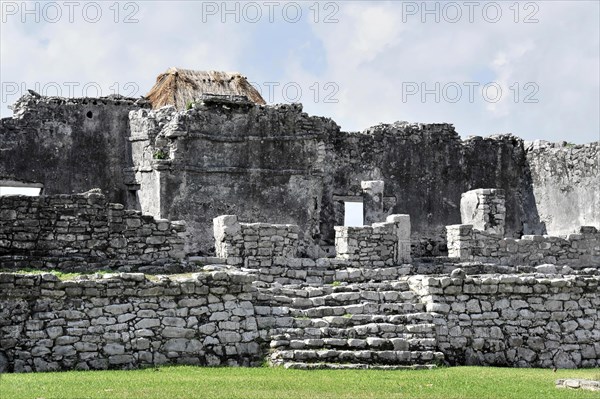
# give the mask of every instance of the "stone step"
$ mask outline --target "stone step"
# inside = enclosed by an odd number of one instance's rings
[[[387,365],[409,365],[420,364],[441,363],[444,359],[443,353],[435,351],[420,351],[372,350],[347,350],[327,349],[319,350],[304,349],[300,350],[276,350],[270,354],[270,359],[273,364],[296,361],[307,363],[323,362],[328,363],[357,363]]]
[[[379,282],[356,283],[335,285],[326,285],[314,286],[306,284],[295,284],[277,285],[261,282],[253,282],[254,286],[261,292],[265,292],[272,296],[279,295],[294,298],[309,298],[339,293],[358,292],[377,292],[392,291],[398,293],[414,294],[410,289],[407,282],[403,281],[385,281]]]
[[[318,369],[351,369],[355,370],[358,369],[363,370],[367,369],[380,370],[424,370],[437,368],[437,364],[397,365],[383,365],[360,363],[327,363],[319,362],[315,363],[293,362],[283,362],[280,366],[289,369],[311,370]]]
[[[376,303],[403,303],[415,304],[419,303],[413,292],[407,291],[403,292],[391,291],[350,291],[346,292],[336,292],[320,296],[304,297],[295,296],[295,297],[283,294],[270,294],[262,292],[265,297],[261,299],[266,299],[273,305],[289,306],[298,309],[307,309],[312,307],[325,306],[333,306],[349,304],[356,304],[365,301]],[[261,297],[257,298],[260,302]]]
[[[301,309],[290,308],[290,316],[298,318],[304,317],[313,319],[316,318],[321,318],[329,316],[345,316],[350,317],[351,315],[370,314],[392,315],[417,313],[425,310],[425,304],[416,303],[385,303],[361,302],[353,304],[332,306],[319,306]]]
[[[299,318],[287,317],[282,317],[289,314],[289,309],[287,312],[279,313],[277,317],[269,316],[265,317],[261,315],[257,316],[257,322],[266,328],[271,327],[277,328],[282,327],[284,330],[296,328],[304,330],[308,329],[333,328],[349,328],[355,326],[361,326],[376,323],[392,324],[404,326],[419,324],[432,324],[433,320],[433,316],[429,313],[423,312],[387,315],[373,314],[359,314],[340,316],[326,316],[322,318],[316,318],[312,319],[303,317]],[[417,332],[418,327],[411,327],[411,332]],[[272,322],[266,326],[265,322]]]
[[[407,339],[395,337],[391,338],[382,338],[370,336],[364,339],[350,338],[324,338],[312,339],[308,338],[304,339],[274,340],[270,343],[271,348],[280,350],[291,349],[295,350],[302,349],[350,349],[355,350],[368,349],[385,350],[408,351],[418,351],[435,350],[437,347],[437,341],[434,337],[428,338],[415,338]]]
[[[433,321],[433,316],[427,312],[416,312],[412,313],[387,315],[379,314],[356,314],[348,316],[327,316],[320,319],[296,319],[296,321],[312,321],[315,326],[343,327],[375,323],[407,324],[427,322]]]
[[[343,262],[339,264],[316,266],[296,266],[292,265],[282,266],[273,266],[265,268],[251,269],[244,269],[257,275],[257,279],[265,283],[290,284],[302,284],[320,286],[327,284],[361,283],[391,281],[401,279],[411,274],[412,266],[408,265],[372,268],[372,264],[365,268],[358,265],[351,267],[346,263]]]
[[[427,323],[403,324],[381,323],[370,323],[345,327],[308,327],[286,328],[275,329],[271,330],[271,340],[281,340],[302,339],[307,338],[312,339],[333,338],[356,339],[365,339],[370,337],[383,338],[396,338],[415,339],[434,338],[436,335],[435,324]]]
[[[227,264],[227,260],[223,258],[216,257],[202,256],[189,256],[188,258],[188,262],[192,263],[196,263],[202,265],[225,265]]]

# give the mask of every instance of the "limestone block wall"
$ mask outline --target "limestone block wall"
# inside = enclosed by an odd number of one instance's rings
[[[479,277],[436,277],[416,276],[409,279],[410,287],[420,295],[428,311],[433,312],[439,350],[444,353],[448,362],[454,365],[476,365],[557,368],[600,367],[600,277],[569,276],[556,279],[509,275],[492,275]]]
[[[538,213],[546,233],[557,235],[567,234],[579,225],[593,225],[600,228],[600,191],[599,187],[600,175],[600,141],[579,145],[570,144],[565,142],[559,143],[550,143],[538,140],[526,143],[526,158],[530,170],[532,191],[535,201],[533,209]]]
[[[61,282],[55,275],[20,275],[0,273],[0,371],[22,372],[82,369],[132,368],[170,364],[217,365],[259,365],[262,358],[257,325],[252,302],[252,276],[243,273],[217,271],[208,273],[200,273],[178,280],[163,277],[156,281],[150,281],[142,274],[115,274],[96,279]]]
[[[570,234],[565,237],[526,235],[520,239],[502,238],[497,235],[474,229],[472,225],[453,225],[447,227],[447,238],[450,257],[467,261],[477,261],[490,262],[511,265],[567,264],[572,267],[600,267],[600,234],[594,226],[582,226],[577,234]]]
[[[218,257],[226,258],[227,264],[252,268],[269,267],[275,265],[285,265],[288,259],[297,257],[299,242],[299,229],[298,225],[284,224],[252,223],[239,223],[236,215],[222,215],[213,220],[216,253]]]
[[[117,95],[98,98],[74,98],[46,97],[27,94],[19,99],[13,106],[13,117],[0,119],[0,146],[2,153],[0,160],[0,180],[12,180],[43,184],[44,194],[51,195],[83,192],[95,188],[102,189],[109,201],[125,204],[134,209],[136,201],[127,188],[127,177],[124,169],[131,166],[130,146],[127,139],[129,134],[129,111],[150,107],[149,101],[138,98],[127,98]]]
[[[500,236],[504,236],[505,216],[506,215],[504,190],[498,189],[477,189],[468,191],[462,194],[460,203],[461,217],[462,224],[471,224],[476,229],[492,234],[496,234]]]
[[[386,265],[392,265],[410,262],[410,235],[411,231],[409,215],[389,215],[384,223],[375,223],[370,226],[355,227],[351,226],[335,226],[335,236],[336,258],[366,263],[366,262],[375,267]]]
[[[108,203],[104,195],[94,192],[85,194],[31,197],[21,196],[0,196],[0,268],[18,269],[23,268],[52,269],[75,271],[90,271],[106,268],[122,268],[126,269],[177,262],[185,256],[183,249],[185,227],[183,223],[157,219],[132,210],[125,210],[123,205]]]
[[[189,235],[188,244],[190,252],[211,253],[213,244],[211,226],[212,219],[222,214],[236,214],[243,220],[261,220],[280,224],[289,223],[298,225],[305,250],[315,254],[314,238],[319,236],[320,212],[323,184],[324,139],[329,133],[340,129],[331,119],[310,116],[302,111],[302,104],[287,104],[268,106],[259,106],[246,101],[238,102],[224,96],[208,96],[201,99],[189,110],[177,112],[174,108],[165,107],[151,112],[133,111],[130,116],[133,171],[140,186],[137,194],[143,211],[164,218],[187,221]]]

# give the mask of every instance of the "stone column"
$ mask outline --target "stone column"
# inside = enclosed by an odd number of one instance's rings
[[[474,229],[497,235],[501,237],[504,237],[505,216],[506,212],[505,207],[505,197],[504,190],[500,189],[475,189],[462,194],[460,206],[462,224],[472,225]]]
[[[447,236],[448,256],[451,258],[457,258],[461,260],[470,260],[472,256],[473,226],[471,225],[446,225]]]
[[[389,215],[386,219],[386,223],[394,223],[397,237],[397,248],[394,255],[394,260],[395,264],[410,263],[412,259],[411,256],[411,229],[410,216],[406,214],[398,214],[394,215]]]
[[[244,264],[241,254],[243,243],[243,239],[241,235],[241,228],[236,215],[223,215],[213,219],[213,230],[215,241],[216,256],[227,260],[227,264],[238,265]]]
[[[379,222],[383,222],[385,218],[383,203],[384,180],[376,180],[374,181],[361,181],[361,186],[363,194],[363,225],[369,225]]]

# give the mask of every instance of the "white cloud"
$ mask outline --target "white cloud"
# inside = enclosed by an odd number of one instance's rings
[[[11,115],[6,107],[28,88],[39,90],[54,96],[57,84],[63,96],[70,95],[69,81],[79,83],[70,93],[76,97],[87,94],[82,90],[85,84],[98,85],[105,96],[117,90],[123,94],[144,95],[150,89],[157,75],[172,66],[202,69],[237,69],[238,57],[246,39],[239,26],[222,24],[217,19],[205,24],[199,24],[197,11],[173,6],[168,1],[156,3],[139,3],[138,23],[128,24],[115,24],[108,8],[111,4],[105,3],[103,9],[106,16],[97,23],[89,23],[81,18],[76,18],[74,23],[69,23],[67,19],[54,23],[24,24],[18,19],[10,19],[2,25],[1,38],[0,66],[3,89],[16,83],[19,87],[19,95],[8,96],[8,101],[2,101],[2,116]],[[134,82],[139,90],[125,90],[127,82]],[[95,95],[96,90],[88,90],[88,94]]]
[[[206,69],[238,70],[258,82],[269,82],[272,73],[283,83],[298,82],[303,91],[302,99],[307,112],[331,117],[348,130],[360,130],[377,123],[399,120],[454,123],[461,135],[511,132],[525,138],[587,142],[600,139],[599,2],[536,2],[538,24],[514,23],[510,2],[503,4],[503,17],[499,23],[485,22],[479,9],[475,14],[475,23],[468,22],[466,11],[458,23],[420,22],[420,15],[404,16],[401,2],[354,2],[339,2],[338,23],[277,24],[277,34],[271,29],[262,30],[251,24],[221,23],[218,17],[202,23],[200,2],[140,2],[137,24],[115,24],[109,19],[93,25],[80,20],[73,24],[25,24],[10,22],[1,25],[0,52],[1,82],[25,82],[29,88],[36,82],[98,82],[106,92],[116,81],[122,89],[126,82],[135,82],[139,87],[137,95],[145,94],[152,85],[157,74],[172,66]],[[451,83],[463,88],[461,101],[453,104],[443,97],[438,103],[430,93],[423,102],[420,95],[410,96],[403,102],[402,87],[410,82],[430,88]],[[468,90],[464,83],[475,81],[484,84],[491,81],[501,85],[504,95],[498,103],[486,102],[478,87],[473,103],[466,101]],[[336,103],[324,103],[324,99],[335,87],[324,88],[329,81],[337,84]],[[524,103],[525,95],[531,95],[536,87],[538,103]],[[520,20],[532,10],[520,9]],[[3,101],[2,116],[10,115]],[[315,87],[319,89],[318,101],[314,103]],[[516,87],[519,91],[518,101],[514,101]],[[524,87],[529,82],[537,86]],[[294,47],[285,46],[293,41]]]
[[[373,3],[361,2],[341,7],[340,23],[334,26],[314,24],[313,31],[321,38],[327,51],[329,69],[320,79],[335,79],[347,94],[339,104],[319,107],[327,110],[344,128],[353,130],[362,129],[381,121],[408,120],[422,122],[446,121],[455,124],[459,133],[484,135],[509,131],[528,139],[565,140],[587,142],[599,139],[599,84],[598,3],[588,2],[569,3],[541,2],[536,16],[540,22],[533,24],[514,23],[509,4],[503,9],[505,18],[493,25],[480,18],[473,23],[462,21],[456,24],[428,22],[422,24],[417,16],[403,25],[401,7],[393,3]],[[478,71],[488,71],[489,77],[480,83],[493,81],[502,87],[502,99],[496,103],[487,102],[479,89],[473,103],[463,101],[454,104],[442,99],[438,104],[430,94],[423,103],[418,95],[402,101],[402,83],[424,83],[429,90],[439,81],[441,87],[448,82],[462,83],[477,80]],[[382,23],[364,16],[385,15]],[[536,103],[523,102],[527,95],[540,101]],[[363,45],[373,37],[373,48]],[[520,18],[527,14],[521,10]]]

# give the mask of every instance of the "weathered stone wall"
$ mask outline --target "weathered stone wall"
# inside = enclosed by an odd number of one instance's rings
[[[600,367],[600,302],[599,277],[579,277],[543,278],[514,276],[449,277],[430,277],[416,276],[409,279],[410,285],[424,300],[427,310],[434,313],[438,346],[451,365],[476,365],[557,368]]]
[[[299,227],[295,225],[284,225],[261,223],[239,223],[236,215],[223,215],[214,219],[213,223],[216,252],[217,257],[223,258],[230,265],[242,266],[248,268],[264,268],[285,265],[288,259],[297,258],[299,242]]]
[[[104,195],[97,193],[32,197],[22,196],[0,196],[0,268],[18,269],[23,268],[52,269],[76,271],[91,271],[108,268],[126,270],[155,266],[164,266],[168,263],[176,263],[185,256],[183,249],[186,226],[180,222],[160,220],[133,210],[125,210],[123,205],[108,203]]]
[[[374,223],[370,226],[353,227],[345,226],[335,226],[336,235],[335,244],[337,258],[353,261],[358,265],[380,267],[386,265],[397,265],[411,262],[411,245],[410,238],[411,232],[410,215],[390,215],[384,223]]]
[[[447,227],[449,257],[467,261],[495,262],[506,265],[526,265],[555,264],[568,265],[575,268],[600,267],[600,234],[594,226],[582,226],[577,234],[570,234],[563,237],[555,236],[525,235],[521,239],[503,238],[497,235],[475,229],[470,225],[453,225]]]
[[[322,354],[329,359],[340,349],[346,361],[410,366],[414,358],[409,350],[432,362],[432,352],[451,365],[477,365],[557,368],[600,367],[600,314],[599,277],[567,276],[545,278],[523,275],[487,275],[469,278],[457,270],[449,277],[423,276],[401,277],[369,274],[367,269],[340,269],[335,273],[339,286],[271,285],[252,283],[256,276],[230,270],[223,270],[148,280],[143,274],[123,274],[62,282],[52,275],[25,275],[0,273],[0,371],[20,372],[77,369],[131,368],[169,364],[224,365],[259,365],[267,354],[267,347],[276,348],[273,355],[297,361],[321,359],[320,354],[311,352],[335,346]]]
[[[18,372],[84,369],[132,368],[171,364],[186,364],[216,366],[223,365],[258,366],[263,358],[252,299],[252,276],[242,273],[217,271],[208,273],[200,273],[176,280],[164,276],[158,281],[150,281],[142,274],[128,274],[112,275],[97,279],[61,282],[55,275],[17,275],[0,273],[0,354],[7,364],[0,364],[0,369]]]
[[[533,233],[538,234],[548,233],[555,235],[568,234],[579,226],[590,225],[600,228],[600,141],[583,145],[575,145],[564,143],[550,143],[536,141],[527,145],[526,157],[531,173],[531,181],[535,201],[534,206],[541,220],[544,224],[545,230]]]
[[[13,107],[14,117],[0,119],[0,180],[18,181],[44,184],[44,194],[51,195],[83,192],[95,188],[101,188],[106,194],[110,202],[125,204],[132,209],[135,205],[135,197],[129,194],[124,169],[130,165],[130,147],[127,141],[129,134],[128,111],[150,106],[132,98],[114,97],[69,99],[56,97],[38,97],[31,95],[25,95]]]
[[[264,107],[252,104],[217,99],[205,99],[190,110],[178,113],[169,108],[148,113],[131,112],[131,119],[134,161],[139,182],[155,181],[155,186],[142,187],[139,193],[142,209],[151,209],[148,205],[156,193],[160,193],[160,202],[157,206],[160,217],[186,220],[190,234],[189,247],[191,252],[210,252],[213,245],[212,239],[211,222],[214,217],[224,214],[235,214],[244,220],[264,220],[274,223],[299,225],[301,238],[310,245],[319,233],[319,215],[323,184],[324,135],[340,129],[331,119],[308,116],[299,104]]]
[[[462,141],[451,124],[411,124],[403,122],[373,126],[362,133],[336,132],[328,138],[326,150],[324,197],[321,206],[321,235],[324,242],[334,242],[335,196],[361,196],[361,181],[372,180],[384,180],[384,198],[394,198],[383,211],[388,214],[411,214],[414,255],[438,255],[446,252],[444,226],[460,222],[460,199],[463,192],[480,187],[491,187],[503,189],[506,195],[506,231],[508,235],[517,237],[533,224],[536,216],[533,201],[522,140],[511,135],[499,135],[486,138],[476,137]]]
[[[344,219],[339,198],[363,198],[362,181],[384,181],[384,192],[373,197],[380,199],[374,217],[381,220],[388,214],[410,214],[413,222],[413,253],[418,256],[446,254],[444,226],[461,222],[459,205],[462,192],[478,187],[493,187],[504,190],[506,198],[506,235],[517,239],[523,234],[564,234],[581,225],[600,226],[599,145],[595,143],[582,145],[527,143],[511,135],[470,138],[462,141],[451,124],[411,124],[404,122],[374,126],[361,133],[340,132],[339,127],[330,119],[307,116],[299,105],[258,106],[242,101],[209,97],[188,111],[177,113],[171,108],[148,112],[146,101],[119,97],[72,99],[26,95],[14,105],[15,116],[0,121],[0,183],[14,181],[42,184],[46,194],[82,192],[99,186],[110,200],[161,218],[186,220],[189,224],[188,251],[212,253],[211,219],[221,214],[237,214],[244,219],[299,224],[303,251],[314,258],[325,255],[311,244],[317,243],[328,249],[333,246],[335,238],[334,226]]]
[[[462,224],[473,225],[474,228],[491,234],[496,234],[503,238],[506,212],[505,205],[505,196],[503,190],[493,189],[475,189],[462,194],[460,206]]]
[[[363,224],[366,225],[372,225],[371,224],[385,221],[386,217],[384,210],[384,198],[383,196],[385,183],[379,179],[374,181],[361,181],[361,188],[363,192]]]

